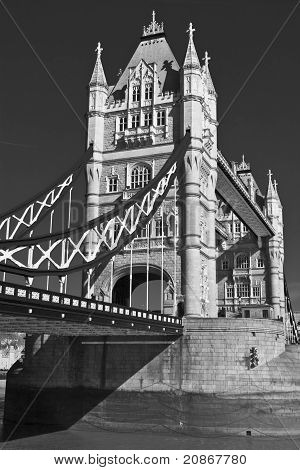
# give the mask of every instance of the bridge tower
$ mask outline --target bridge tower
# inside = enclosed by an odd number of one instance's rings
[[[161,305],[151,305],[151,300],[155,295],[155,289],[139,306],[160,310],[173,315],[179,314],[183,304],[186,316],[217,316],[216,298],[215,232],[217,145],[216,96],[208,65],[209,58],[206,52],[203,67],[200,63],[193,39],[194,28],[190,24],[188,45],[182,68],[178,63],[166,39],[163,24],[158,24],[153,11],[152,23],[144,28],[140,43],[125,69],[119,72],[115,85],[107,87],[98,46],[96,65],[90,85],[90,102],[88,116],[88,143],[94,142],[94,159],[87,167],[88,182],[87,189],[87,216],[88,220],[117,206],[118,202],[129,198],[150,181],[158,172],[188,129],[191,133],[192,141],[184,160],[184,181],[178,180],[152,221],[131,244],[114,257],[95,282],[93,292],[99,298],[129,305],[133,303],[134,291],[147,282],[160,282],[159,290],[163,298]]]
[[[275,317],[276,318],[280,317],[285,318],[285,306],[284,283],[284,275],[283,271],[284,255],[283,228],[283,215],[282,206],[277,189],[277,182],[272,180],[272,175],[270,170],[268,176],[269,177],[267,194],[266,197],[266,208],[267,214],[275,230],[275,235],[268,239],[268,253],[270,276],[269,281],[270,299],[274,309]]]

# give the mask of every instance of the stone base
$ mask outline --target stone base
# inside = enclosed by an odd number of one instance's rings
[[[204,430],[233,432],[250,427],[254,428],[253,419],[259,415],[264,418],[264,426],[273,427],[275,415],[281,415],[281,419],[298,419],[298,403],[300,392],[299,350],[297,346],[285,351],[282,322],[267,320],[214,318],[207,319],[185,319],[184,335],[178,339],[164,336],[154,337],[47,337],[45,341],[35,336],[26,339],[26,356],[23,364],[18,363],[8,372],[4,419],[6,423],[15,423],[21,419],[23,424],[49,424],[66,428],[83,421],[115,428],[170,428],[195,427]],[[249,356],[251,347],[257,347],[259,358],[259,366],[250,370]]]

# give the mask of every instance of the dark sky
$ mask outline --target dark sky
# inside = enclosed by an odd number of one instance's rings
[[[84,115],[87,109],[87,87],[95,61],[95,48],[99,39],[104,47],[103,62],[109,84],[114,83],[119,68],[125,66],[138,43],[143,25],[149,24],[153,7],[157,12],[157,21],[164,21],[167,38],[178,61],[183,59],[188,40],[186,30],[191,20],[196,29],[194,40],[200,57],[208,50],[211,57],[210,69],[218,95],[219,118],[221,117],[296,4],[296,0],[164,0],[152,2],[115,0],[86,0],[81,2],[72,0],[16,0],[0,1],[0,178],[0,208],[1,212],[24,200],[53,181],[79,158],[85,147]],[[243,90],[220,123],[219,132],[219,147],[226,157],[238,161],[243,153],[251,164],[258,183],[264,192],[267,184],[267,172],[270,167],[279,183],[280,196],[284,207],[286,260],[285,267],[295,309],[300,310],[299,255],[298,249],[300,224],[298,202],[299,182],[299,125],[300,71],[299,50],[300,6],[284,28]],[[61,90],[57,88],[3,7],[3,3],[8,7],[19,28],[27,38]]]

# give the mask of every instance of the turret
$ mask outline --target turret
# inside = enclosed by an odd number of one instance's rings
[[[108,87],[101,59],[101,55],[103,50],[99,41],[96,49],[97,57],[95,66],[89,86],[89,110],[87,115],[88,119],[88,128],[87,145],[93,144],[93,156],[87,165],[86,170],[87,184],[86,207],[86,218],[88,222],[99,215],[100,180],[102,172],[102,165],[104,146],[104,139],[105,105],[108,95]],[[93,251],[96,241],[96,237],[94,233],[87,241],[85,248],[87,256]],[[92,292],[89,286],[89,280],[85,275],[83,287],[83,295],[90,295]]]
[[[266,196],[266,209],[267,215],[273,226],[275,231],[275,235],[269,239],[268,243],[269,255],[270,283],[270,299],[274,309],[275,314],[275,318],[285,317],[284,279],[283,270],[284,255],[283,236],[282,206],[277,191],[277,183],[273,184],[271,171],[269,169],[268,176],[269,179],[268,184],[268,188]]]
[[[103,150],[104,122],[104,109],[108,94],[108,87],[101,59],[101,55],[103,50],[99,41],[96,49],[97,53],[97,57],[96,62],[89,86],[89,101],[88,124],[88,136],[87,147],[92,143],[94,144],[94,150],[102,152]]]
[[[182,119],[182,135],[184,135],[187,128],[190,128],[192,137],[197,137],[202,138],[203,128],[203,113],[201,101],[200,99],[203,98],[203,84],[201,67],[194,43],[193,38],[193,34],[195,30],[191,22],[187,31],[189,34],[189,41],[182,70],[181,83],[181,93],[183,98]]]

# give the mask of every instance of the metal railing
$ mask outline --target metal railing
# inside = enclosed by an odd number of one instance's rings
[[[88,320],[92,321],[92,313],[113,314],[124,318],[128,318],[155,323],[163,326],[162,330],[165,331],[164,326],[171,327],[178,327],[177,334],[182,328],[182,319],[163,314],[156,313],[131,307],[127,307],[98,300],[79,297],[71,295],[43,290],[30,287],[3,282],[0,282],[0,300],[5,299],[16,300],[23,303],[32,303],[46,306],[61,307],[62,305],[65,312],[71,311],[84,312],[89,315]],[[64,318],[64,312],[61,317]]]

